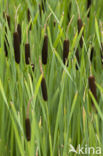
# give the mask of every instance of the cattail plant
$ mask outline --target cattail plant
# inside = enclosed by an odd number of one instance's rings
[[[26,133],[26,137],[27,141],[30,141],[31,139],[31,126],[29,117],[29,113],[30,105],[34,97],[33,95],[30,100],[28,102],[26,116],[25,125]]]
[[[63,47],[63,63],[65,64],[68,57],[69,51],[69,40],[64,40]]]
[[[25,123],[26,135],[27,141],[30,141],[31,139],[31,130],[30,119],[28,118],[26,118]]]
[[[45,34],[44,38],[42,50],[42,62],[45,66],[47,64],[48,50],[48,36],[46,35]]]
[[[81,18],[79,17],[77,22],[78,28],[78,32],[79,34],[81,30],[83,26],[83,24]],[[83,32],[80,39],[80,45],[81,49],[83,45],[83,38],[82,40],[83,34]]]
[[[44,101],[47,101],[48,99],[47,89],[46,82],[45,80],[43,71],[42,66],[41,59],[39,57],[40,70],[42,74],[43,77],[42,78],[41,84],[42,94]]]
[[[17,26],[17,31],[19,36],[19,40],[21,44],[21,25],[19,23]]]
[[[92,63],[94,52],[94,47],[92,47],[90,56],[90,60]]]
[[[5,26],[5,33],[4,46],[5,55],[7,58],[8,54],[8,49],[9,45],[8,40],[6,34],[7,36],[7,28]],[[6,21],[7,19],[7,23],[10,30],[10,16],[8,15],[4,12],[3,13],[3,17]],[[8,46],[8,47],[7,48],[7,46]]]
[[[91,4],[91,0],[87,0],[87,10],[90,9],[90,8]],[[89,17],[90,15],[90,10],[89,11],[87,16]]]
[[[79,55],[79,51],[77,47],[76,53],[76,57],[78,64],[80,64]],[[76,68],[78,71],[78,67],[76,63]]]
[[[91,91],[96,100],[97,100],[96,87],[95,81],[95,77],[93,76],[89,76],[88,80],[89,84],[89,88]],[[94,105],[93,101],[92,100],[92,105]]]
[[[26,43],[25,46],[25,60],[26,64],[29,64],[30,62],[30,47],[29,43]]]
[[[29,23],[31,18],[29,7],[27,10],[27,17]],[[30,26],[29,30],[31,30],[31,25],[32,27],[31,23]]]
[[[13,43],[15,55],[15,60],[19,65],[20,61],[20,44],[18,32],[14,32],[13,35]]]
[[[41,86],[43,98],[46,102],[48,99],[47,90],[45,78],[43,77],[41,82]]]

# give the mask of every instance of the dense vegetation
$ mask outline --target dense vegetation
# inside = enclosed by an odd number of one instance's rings
[[[68,156],[77,155],[74,153],[69,153],[70,144],[72,144],[78,153],[78,145],[85,146],[85,145],[95,147],[100,146],[103,150],[103,68],[103,5],[102,0],[24,0],[5,0],[0,2],[0,156]]]

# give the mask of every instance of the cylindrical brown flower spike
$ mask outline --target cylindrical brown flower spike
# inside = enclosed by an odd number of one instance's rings
[[[31,132],[30,119],[28,118],[26,118],[25,123],[26,135],[27,141],[30,141],[31,139]]]
[[[30,12],[29,7],[27,11],[27,17],[29,23],[30,21]]]
[[[15,55],[15,60],[19,65],[20,61],[20,44],[18,32],[14,32],[13,35],[13,42]]]
[[[79,65],[80,63],[79,56],[79,52],[77,47],[76,54],[76,58],[78,62]],[[76,68],[78,71],[78,67],[76,63]]]
[[[41,82],[41,86],[43,98],[46,102],[48,100],[47,89],[45,78],[43,77]]]
[[[88,80],[89,84],[89,87],[92,93],[96,100],[97,100],[96,87],[95,81],[95,77],[93,76],[89,76]],[[94,106],[93,102],[92,100],[92,103]]]
[[[81,18],[78,18],[77,24],[78,26],[78,32],[79,34],[81,30],[83,25]],[[83,45],[83,38],[82,40],[83,32],[80,39],[80,45],[81,49]]]
[[[29,23],[31,18],[29,7],[27,11],[27,17]],[[31,24],[30,26],[30,31],[31,29]]]
[[[19,23],[17,26],[17,31],[19,36],[19,40],[21,44],[21,25]]]
[[[92,63],[94,52],[94,47],[92,47],[90,56],[90,60]]]
[[[30,62],[30,47],[29,43],[26,43],[25,46],[25,60],[26,64],[29,64]]]
[[[44,38],[42,50],[42,62],[45,66],[47,64],[48,50],[48,36],[46,35],[45,34]]]
[[[69,49],[69,40],[64,40],[63,47],[63,60],[64,64],[65,64],[68,57]]]
[[[91,0],[87,0],[87,10],[90,8],[91,4]],[[89,17],[90,15],[90,9],[87,16]]]

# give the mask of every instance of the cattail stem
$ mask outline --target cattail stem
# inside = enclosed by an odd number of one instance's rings
[[[78,15],[80,19],[80,11],[79,6],[77,0],[75,0],[76,2],[78,14]]]
[[[69,28],[73,20],[74,16],[74,14],[68,24],[66,32],[66,39],[68,35]]]
[[[44,25],[44,34],[46,31],[47,23],[49,19],[52,14],[51,12],[48,16]]]
[[[46,35],[45,34],[44,38],[42,50],[42,62],[45,66],[47,64],[48,50],[48,36]]]
[[[65,64],[68,57],[69,51],[69,40],[64,40],[63,47],[63,60],[64,64]]]
[[[39,56],[39,60],[40,70],[43,77],[44,75],[43,68],[42,67],[41,58]]]
[[[15,60],[19,65],[20,61],[20,45],[18,32],[14,32],[13,35],[13,42],[15,55]]]
[[[15,8],[16,9],[15,20],[15,33],[17,29],[17,14],[20,7],[20,4],[17,9]]]

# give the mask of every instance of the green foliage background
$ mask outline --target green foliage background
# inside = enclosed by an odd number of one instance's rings
[[[103,5],[102,0],[92,0],[92,3],[90,11],[90,17],[87,19],[87,14],[89,10],[87,10],[87,0],[77,0],[77,4],[75,0],[47,0],[45,6],[45,12],[42,11],[42,17],[40,17],[39,10],[39,6],[42,2],[39,0],[0,0],[0,156],[37,156],[37,154],[40,156],[59,156],[76,155],[69,152],[69,144],[73,144],[77,151],[79,151],[77,145],[85,146],[86,145],[95,147],[100,146],[103,150],[103,81],[103,66],[101,62],[101,57],[100,53],[101,49],[101,42],[103,42]],[[46,32],[49,38],[48,57],[48,62],[46,66],[43,65],[44,76],[46,80],[48,95],[48,100],[46,103],[43,99],[41,91],[41,84],[42,76],[40,72],[39,61],[41,54],[44,35]],[[21,58],[20,64],[15,63],[13,44],[13,33],[15,30],[15,25],[20,22],[22,29]],[[27,41],[27,34],[30,24],[27,20],[27,8],[30,8],[32,28],[29,32],[29,40],[31,52],[31,63],[35,63],[35,70],[33,73],[31,65],[25,65],[25,52],[24,45]],[[29,115],[31,123],[31,141],[27,142],[25,134],[25,121],[28,101],[33,97],[33,99],[30,106]],[[70,42],[70,50],[68,58],[69,62],[68,67],[64,65],[62,60],[63,50],[63,41],[67,38]],[[95,76],[98,100],[96,101],[89,89],[88,84],[88,78],[91,74]],[[5,57],[4,49],[5,29],[5,25],[7,28],[7,38],[9,43],[8,52],[8,57]],[[7,23],[2,16],[4,11],[11,16],[11,27],[9,31]],[[77,25],[77,21],[79,14],[83,22],[83,27],[80,34],[78,34]],[[78,65],[78,70],[75,69],[77,62],[75,54],[77,48],[79,49],[80,61],[80,65]],[[84,30],[83,45],[82,50],[79,45],[79,41],[82,34]],[[93,61],[90,62],[91,47],[94,46],[94,52]],[[95,107],[92,107],[90,97],[94,102]],[[16,21],[15,19],[16,11],[19,6]],[[56,22],[56,26],[54,28],[54,21]],[[70,16],[68,20],[68,12]],[[69,23],[69,29],[67,29]],[[71,10],[70,7],[70,2],[71,4]]]

